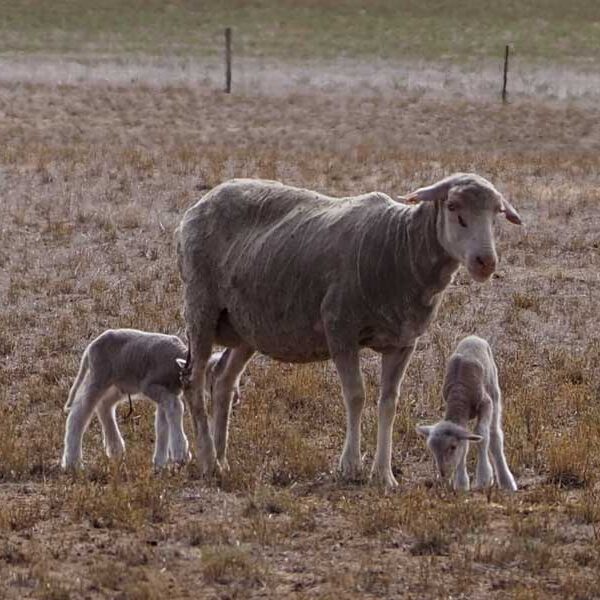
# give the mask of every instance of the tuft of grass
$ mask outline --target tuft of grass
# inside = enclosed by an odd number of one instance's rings
[[[202,572],[206,583],[217,583],[223,585],[231,584],[233,582],[242,583],[248,587],[258,587],[263,585],[267,577],[267,571],[264,565],[250,554],[248,550],[237,546],[207,546],[202,549]]]

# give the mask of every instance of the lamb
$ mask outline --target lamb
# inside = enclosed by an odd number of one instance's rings
[[[426,438],[428,447],[433,455],[440,477],[445,480],[454,474],[454,489],[469,491],[469,478],[466,467],[466,458],[470,441],[478,443],[478,458],[475,481],[475,487],[481,489],[492,485],[494,472],[499,487],[515,492],[518,487],[508,466],[504,451],[503,433],[501,424],[502,406],[501,392],[498,382],[498,372],[490,346],[485,340],[476,336],[470,336],[463,339],[458,345],[448,364],[443,389],[443,395],[446,405],[444,420],[430,426],[418,425],[417,432]],[[475,433],[470,433],[466,427],[469,419],[477,418]],[[492,458],[493,470],[489,460],[488,451]]]
[[[104,446],[109,457],[120,457],[124,452],[124,443],[118,428],[115,416],[116,405],[128,394],[142,393],[156,403],[155,429],[156,439],[153,461],[155,468],[161,468],[170,460],[176,463],[184,463],[189,459],[188,441],[183,428],[184,407],[181,398],[181,372],[177,364],[178,359],[185,363],[187,348],[178,337],[129,329],[119,329],[106,331],[90,343],[83,354],[78,374],[70,392],[64,409],[68,414],[62,468],[69,469],[81,466],[82,440],[94,410],[100,421],[103,432]],[[222,353],[215,353],[209,362],[209,376],[218,371]]]
[[[312,362],[332,358],[340,378],[347,417],[345,442],[339,465],[343,476],[351,480],[361,476],[361,417],[365,396],[358,351],[366,346],[382,354],[381,390],[378,405],[378,430],[376,454],[371,473],[372,479],[389,487],[398,485],[391,471],[392,433],[400,385],[417,341],[435,317],[444,292],[461,263],[474,280],[484,283],[495,271],[497,260],[493,231],[494,216],[502,212],[511,223],[521,223],[518,213],[489,181],[475,174],[456,174],[411,193],[404,201],[421,203],[414,208],[378,192],[338,199],[271,181],[235,179],[218,185],[186,211],[177,231],[178,263],[184,289],[184,310],[191,357],[185,366],[187,384],[183,391],[192,416],[200,466],[207,477],[227,467],[226,450],[233,386],[256,351],[285,362]],[[214,412],[210,429],[204,400],[205,370],[214,342],[232,349],[214,386]]]

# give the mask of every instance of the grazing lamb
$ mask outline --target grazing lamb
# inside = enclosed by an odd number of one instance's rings
[[[441,479],[448,479],[454,472],[454,489],[469,491],[469,479],[466,467],[466,458],[470,440],[478,443],[478,458],[475,482],[475,488],[486,488],[492,484],[494,472],[499,487],[516,492],[517,487],[513,476],[508,467],[503,447],[503,435],[501,422],[502,402],[497,369],[490,346],[486,341],[476,336],[469,336],[460,342],[448,363],[443,389],[446,410],[444,419],[433,426],[418,425],[417,432],[426,438],[428,447],[434,457]],[[477,418],[475,433],[470,433],[466,427],[469,419]],[[491,454],[493,470],[487,453]]]
[[[68,414],[62,463],[63,470],[81,466],[82,440],[94,410],[102,426],[104,444],[108,457],[120,457],[124,451],[124,443],[118,428],[115,416],[116,405],[127,394],[142,393],[157,404],[155,421],[156,439],[153,461],[155,468],[163,467],[169,459],[178,463],[184,463],[189,458],[188,443],[183,427],[184,404],[180,398],[181,388],[181,372],[175,360],[185,360],[187,348],[178,337],[129,329],[106,330],[90,343],[83,354],[78,374],[69,394],[65,409]]]
[[[372,477],[390,487],[398,485],[391,471],[392,433],[400,385],[416,342],[436,315],[444,291],[461,263],[475,281],[485,282],[495,270],[497,259],[493,231],[494,218],[501,212],[511,223],[521,223],[518,213],[490,182],[475,174],[456,174],[414,192],[404,200],[421,203],[415,207],[398,202],[380,192],[338,199],[271,181],[234,180],[220,184],[187,210],[178,229],[178,263],[184,287],[184,309],[191,354],[186,369],[185,397],[192,415],[200,465],[207,476],[227,467],[226,445],[233,386],[256,351],[286,362],[312,362],[332,358],[339,375],[347,414],[346,437],[339,467],[346,478],[355,478],[361,474],[361,415],[364,404],[364,387],[359,365],[359,350],[366,346],[382,353],[381,391],[378,406],[378,437]],[[232,349],[214,387],[214,442],[210,432],[204,398],[205,370],[214,342]]]

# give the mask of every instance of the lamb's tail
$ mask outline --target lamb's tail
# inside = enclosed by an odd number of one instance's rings
[[[88,371],[89,367],[89,362],[88,351],[86,350],[83,354],[78,373],[74,382],[69,392],[68,398],[63,410],[65,413],[69,413],[72,405],[77,393],[80,386],[84,378]]]

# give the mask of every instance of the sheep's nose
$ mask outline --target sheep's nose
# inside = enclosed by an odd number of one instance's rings
[[[481,256],[477,255],[476,260],[481,269],[487,273],[493,273],[496,268],[496,257],[492,255],[487,255]]]

